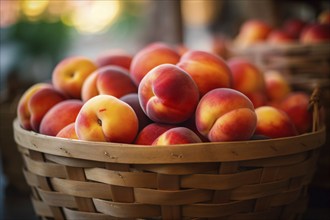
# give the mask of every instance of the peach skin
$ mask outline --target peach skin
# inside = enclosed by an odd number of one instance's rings
[[[139,131],[140,131],[146,126],[151,123],[152,123],[152,121],[144,112],[139,102],[138,94],[136,93],[131,93],[121,97],[120,99],[131,106],[135,112],[138,118],[139,122]]]
[[[310,44],[325,43],[330,42],[330,24],[323,24],[316,23],[308,25],[302,30],[299,41],[303,44]]]
[[[63,128],[57,133],[56,137],[65,138],[74,139],[78,139],[78,137],[75,131],[75,123],[73,122],[69,124]]]
[[[199,100],[199,91],[193,79],[184,71],[178,67],[172,64],[161,64],[150,71],[142,80],[138,88],[138,92],[140,104],[143,110],[148,117],[155,122],[176,124],[184,121],[191,117],[194,112]]]
[[[294,37],[283,30],[275,30],[271,31],[268,37],[267,36],[266,42],[275,45],[282,44],[286,44],[296,42],[296,39]]]
[[[330,24],[330,9],[326,10],[325,8],[324,10],[320,12],[317,18],[318,23],[323,24]]]
[[[219,88],[211,91],[204,95],[198,104],[195,115],[196,125],[197,128],[200,133],[208,138],[211,142],[224,141],[230,141],[249,140],[254,133],[257,121],[256,115],[254,111],[254,107],[251,101],[242,93],[236,90],[228,88]]]
[[[249,19],[244,22],[241,26],[238,34],[234,40],[234,44],[236,47],[245,48],[257,43],[263,42],[268,36],[272,29],[272,27],[268,24],[263,21],[256,19]]]
[[[28,104],[32,96],[38,91],[43,88],[53,88],[51,84],[45,83],[37,83],[28,88],[22,95],[18,103],[17,108],[17,115],[18,121],[21,127],[27,130],[32,130],[31,121],[30,122],[31,117],[31,113]]]
[[[140,145],[151,145],[156,138],[166,131],[170,129],[175,127],[175,125],[166,124],[158,123],[151,123],[144,127],[139,133],[134,143]]]
[[[133,109],[126,103],[113,96],[109,95],[98,95],[86,101],[77,116],[75,123],[75,128],[78,138],[82,140],[91,141],[96,141],[124,143],[132,143],[137,135],[138,129],[138,119]]]
[[[52,82],[54,87],[66,95],[72,98],[81,99],[81,89],[84,81],[91,73],[97,69],[96,64],[91,60],[87,58],[83,57],[70,57],[63,60],[57,64],[52,74]]]
[[[53,88],[47,88],[47,87],[39,90],[34,93],[31,97],[28,104],[28,108],[30,113],[30,120],[31,126],[33,131],[39,132],[41,122],[46,113],[55,105],[67,99],[66,98],[66,97],[57,90]]]
[[[201,97],[211,90],[217,88],[225,87],[228,88],[232,86],[232,78],[230,70],[226,62],[220,57],[214,54],[208,52],[195,50],[190,50],[181,57],[180,62],[176,65],[188,73],[194,80],[198,87],[199,91]]]
[[[132,80],[130,75],[128,71],[121,67],[113,65],[108,65],[110,66],[105,66],[98,69],[91,74],[87,78],[83,84],[82,89],[82,93],[81,97],[84,102],[98,94],[102,94],[115,96],[117,99],[127,94],[132,93],[137,93],[137,87]]]
[[[202,142],[200,138],[191,130],[185,127],[176,127],[171,129],[170,129],[165,132],[162,134],[157,138],[155,140],[152,144],[153,145],[166,145],[183,144],[200,143]]]
[[[299,37],[303,29],[306,27],[307,23],[304,21],[300,19],[294,18],[286,20],[285,20],[282,26],[282,30],[283,30],[287,33],[294,39],[299,39]]]
[[[283,111],[274,107],[268,106],[263,106],[258,108],[257,109],[256,107],[255,112],[257,116],[257,124],[255,132],[256,135],[263,135],[272,138],[277,138],[284,137],[293,136],[298,134],[295,127],[293,123],[287,114]]]
[[[182,123],[178,124],[177,126],[181,127],[185,127],[191,130],[196,134],[197,134],[199,138],[200,138],[202,142],[209,142],[208,138],[201,134],[198,130],[196,126],[195,114],[192,114],[194,115],[187,120]]]
[[[312,125],[312,112],[308,110],[309,102],[310,97],[304,92],[291,92],[280,104],[280,109],[281,109],[286,112],[291,119],[295,126],[299,134],[302,134],[311,131]]]
[[[117,49],[119,50],[111,49],[113,50],[106,51],[106,52],[101,54],[96,58],[95,62],[98,67],[98,68],[110,65],[114,65],[119,66],[126,69],[128,72],[130,69],[130,67],[133,56],[129,54],[124,51]]]
[[[78,113],[82,107],[83,106],[83,102],[79,100],[75,99],[68,99],[54,105],[44,116],[40,124],[40,128],[39,133],[52,136],[56,136],[59,131],[67,125],[71,123],[75,122]]]
[[[273,70],[269,70],[265,72],[265,73],[266,93],[269,101],[272,102],[278,102],[284,99],[291,91],[291,87],[289,83],[281,73],[277,71]]]
[[[232,88],[241,92],[246,95],[259,92],[264,93],[266,88],[265,83],[264,75],[258,67],[253,63],[245,58],[236,57],[228,60],[227,61],[233,80],[233,84]]]
[[[253,104],[255,109],[256,108],[262,106],[267,105],[268,101],[268,99],[266,94],[262,92],[254,92],[256,93],[251,93],[246,95],[250,100]]]
[[[179,62],[180,56],[178,52],[167,44],[160,42],[156,42],[148,45],[143,48],[136,53],[133,57],[130,70],[132,78],[136,85],[138,85],[144,76],[152,69],[157,66],[161,64],[175,64]]]

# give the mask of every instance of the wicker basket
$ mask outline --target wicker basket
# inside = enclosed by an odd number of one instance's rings
[[[278,70],[290,78],[293,82],[302,78],[311,79],[329,79],[330,75],[330,43],[309,44],[304,45],[299,43],[281,44],[271,44],[261,43],[253,46],[242,49],[231,47],[231,56],[242,56],[248,58],[258,65],[262,70]]]
[[[319,86],[322,90],[322,97],[325,114],[325,124],[328,129],[330,125],[330,46],[329,42],[314,44],[303,44],[296,42],[298,43],[280,44],[273,44],[261,43],[245,48],[238,48],[228,44],[232,57],[241,56],[247,58],[257,64],[263,71],[272,70],[276,70],[280,72],[292,86],[293,90],[310,92],[314,89],[315,85]],[[316,177],[313,181],[313,185],[330,190],[330,177],[329,173],[330,165],[330,131],[328,130],[326,135],[327,137],[327,142],[321,153],[319,163],[320,168],[317,173]]]
[[[308,186],[315,172],[320,148],[325,141],[325,127],[319,126],[314,119],[315,131],[298,136],[266,140],[214,143],[204,143],[183,145],[150,147],[125,144],[80,141],[46,136],[22,129],[16,119],[13,124],[15,140],[25,163],[23,171],[27,182],[32,188],[32,201],[36,214],[42,218],[91,220],[108,219],[228,219],[232,220],[265,219],[299,219],[305,211],[308,200]]]

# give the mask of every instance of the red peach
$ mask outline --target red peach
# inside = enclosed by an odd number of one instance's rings
[[[292,18],[285,21],[284,22],[282,26],[282,29],[294,39],[298,39],[302,31],[307,24],[306,22],[300,19],[296,18]]]
[[[246,95],[252,93],[260,92],[263,93],[265,92],[265,81],[263,73],[257,66],[250,61],[244,58],[236,57],[228,60],[227,59],[227,63],[231,71],[232,76],[233,80],[233,86],[232,88],[237,90],[241,92]]]
[[[185,127],[177,127],[168,130],[159,136],[152,144],[153,145],[166,145],[183,144],[200,143],[202,142],[200,138],[191,130]]]
[[[194,80],[198,87],[199,91],[201,97],[213,89],[218,88],[225,87],[227,88],[232,86],[232,80],[230,70],[227,64],[221,57],[211,53],[204,51],[190,50],[181,57],[180,61],[177,66],[186,71]]]
[[[218,88],[207,93],[200,101],[197,107],[195,115],[196,119],[196,126],[199,132],[208,138],[211,142],[220,141],[229,141],[248,140],[253,134],[255,130],[257,119],[252,102],[242,93],[236,90],[227,88]]]
[[[83,84],[82,89],[82,94],[81,96],[83,101],[85,102],[96,95],[101,94],[111,95],[119,98],[127,94],[137,92],[137,87],[132,80],[127,70],[121,67],[113,65],[102,67],[95,71],[90,75],[87,78]]]
[[[292,43],[296,41],[295,38],[286,32],[278,29],[279,30],[275,30],[271,31],[269,35],[266,40],[268,43],[276,45],[277,44],[283,44]]]
[[[78,137],[75,131],[75,124],[74,122],[69,124],[63,128],[57,133],[56,137],[66,138],[73,139],[78,139]]]
[[[152,69],[157,66],[161,64],[175,64],[179,62],[180,56],[176,50],[167,44],[159,42],[155,42],[148,45],[140,50],[133,58],[131,64],[131,68],[130,70],[132,78],[136,85],[138,85],[144,76]]]
[[[45,83],[37,83],[28,88],[22,95],[18,103],[17,108],[17,115],[18,121],[21,127],[27,130],[32,130],[31,121],[30,122],[31,117],[31,113],[28,104],[32,96],[38,91],[43,88],[53,88],[51,84]]]
[[[260,92],[256,92],[254,93],[246,94],[246,96],[250,99],[254,106],[254,108],[260,107],[266,105],[267,105],[268,101],[267,96],[265,93]]]
[[[187,46],[183,44],[177,44],[175,47],[176,50],[180,56],[181,56],[189,50]]]
[[[29,101],[28,106],[30,113],[30,120],[31,126],[33,131],[39,132],[40,126],[40,124],[42,120],[48,111],[55,105],[65,100],[66,98],[65,96],[58,91],[53,88],[47,88],[47,87],[39,90],[35,92]]]
[[[304,44],[313,44],[330,42],[330,24],[321,24],[316,23],[308,25],[303,29],[303,30],[300,36],[300,42]]]
[[[312,124],[312,112],[308,110],[309,102],[309,96],[304,92],[291,92],[280,104],[280,108],[288,114],[295,126],[299,134],[305,133],[311,130]]]
[[[192,116],[199,100],[199,91],[193,79],[184,71],[178,67],[172,64],[161,64],[150,71],[142,80],[138,89],[138,93],[141,106],[146,115],[153,121],[163,123],[171,123],[173,124],[183,122]]]
[[[293,123],[287,114],[283,111],[274,107],[268,106],[263,106],[258,108],[257,109],[256,107],[255,112],[257,116],[257,124],[255,132],[256,135],[263,135],[271,138],[275,138],[293,136],[298,134],[295,127]]]
[[[280,101],[286,97],[291,91],[291,87],[288,81],[281,73],[281,72],[273,70],[269,70],[265,72],[265,73],[266,93],[269,101],[272,102],[276,102]]]
[[[182,123],[181,123],[177,126],[181,127],[185,127],[191,130],[196,134],[197,134],[199,138],[200,138],[202,142],[209,142],[208,138],[201,134],[198,130],[196,126],[196,123],[195,114],[192,114],[194,115],[187,120]]]
[[[40,133],[43,134],[52,136],[56,136],[60,130],[69,124],[75,122],[77,116],[79,112],[83,105],[83,102],[79,100],[73,99],[69,99],[58,103],[51,108],[44,116],[40,124]]]
[[[272,29],[272,27],[268,24],[263,21],[256,19],[250,19],[243,22],[241,26],[238,34],[234,40],[234,43],[237,47],[244,48],[252,45],[258,43],[265,41]]]
[[[156,138],[166,131],[170,129],[175,127],[174,125],[158,123],[151,123],[142,129],[137,136],[137,137],[134,143],[140,145],[151,145]]]

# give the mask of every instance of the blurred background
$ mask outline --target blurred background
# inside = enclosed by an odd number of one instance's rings
[[[288,0],[284,1],[270,0],[174,0],[170,1],[162,0],[155,1],[151,0],[1,0],[0,15],[0,28],[1,32],[0,41],[0,79],[1,149],[0,153],[1,165],[1,194],[0,198],[1,208],[0,219],[35,219],[29,199],[29,191],[21,172],[22,162],[13,140],[12,127],[12,122],[16,115],[16,107],[18,99],[27,88],[36,82],[49,81],[53,69],[58,62],[68,56],[81,55],[94,59],[101,54],[112,49],[121,49],[133,55],[140,49],[150,42],[161,41],[177,46],[182,45],[188,48],[215,52],[226,58],[227,54],[225,43],[236,36],[243,22],[253,18],[262,20],[274,27],[280,26],[285,21],[291,18],[298,18],[304,21],[313,22],[321,12],[330,8],[330,2],[325,0]],[[321,219],[325,216],[329,217],[329,210],[323,207],[330,207],[329,197],[329,189],[323,191],[324,187],[315,187],[309,210],[305,219]]]

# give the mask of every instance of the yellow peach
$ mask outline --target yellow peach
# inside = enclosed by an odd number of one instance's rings
[[[132,143],[137,135],[138,129],[138,119],[133,109],[126,103],[113,96],[109,95],[98,95],[85,102],[77,116],[75,123],[75,128],[78,138],[82,140],[93,141],[102,141],[122,143]]]
[[[52,74],[52,82],[55,88],[71,98],[75,98],[80,99],[81,97],[81,91],[83,83],[88,76],[97,69],[96,64],[91,60],[87,58],[83,57],[70,57],[63,60],[57,64]]]

